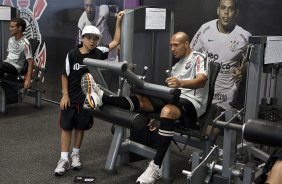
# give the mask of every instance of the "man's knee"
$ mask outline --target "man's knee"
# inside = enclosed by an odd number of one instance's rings
[[[178,119],[180,117],[181,113],[179,109],[177,109],[179,108],[171,104],[167,104],[169,105],[164,106],[162,109],[160,116],[163,117],[171,119]]]
[[[147,97],[141,96],[137,96],[138,100],[139,100],[140,108],[141,109],[148,112],[154,111],[154,108],[151,102]]]
[[[268,174],[268,177],[266,183],[271,184],[281,184],[282,182],[282,172],[281,174],[282,166],[282,160],[277,160]]]

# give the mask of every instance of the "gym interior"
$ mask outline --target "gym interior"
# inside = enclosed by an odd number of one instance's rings
[[[80,27],[83,16],[88,17],[86,2],[92,2],[96,12],[95,27],[104,26],[111,40],[115,39],[117,13],[123,11],[120,29],[120,37],[119,46],[111,51],[113,55],[104,61],[98,59],[84,58],[83,63],[87,69],[106,94],[111,96],[127,96],[133,94],[139,94],[166,100],[170,100],[180,96],[180,89],[168,87],[165,82],[174,66],[178,61],[171,49],[170,39],[176,32],[183,32],[189,35],[190,46],[199,41],[203,44],[202,48],[213,46],[218,53],[210,52],[207,48],[204,53],[208,62],[220,64],[209,65],[208,83],[210,88],[208,96],[212,98],[218,94],[214,90],[219,72],[229,69],[229,65],[217,60],[223,52],[220,48],[226,48],[239,53],[242,59],[232,58],[228,59],[246,66],[236,90],[230,108],[226,109],[213,103],[211,99],[204,114],[189,127],[175,126],[171,143],[162,162],[162,175],[155,183],[193,184],[210,183],[218,184],[235,183],[241,184],[263,183],[260,179],[272,154],[282,147],[282,82],[282,51],[282,19],[281,15],[282,3],[274,0],[233,0],[173,0],[59,0],[0,0],[0,63],[5,61],[8,55],[8,44],[11,33],[10,21],[14,18],[22,18],[27,23],[24,35],[30,42],[34,63],[30,88],[24,88],[26,78],[19,75],[15,77],[0,76],[0,183],[7,184],[20,183],[25,184],[46,183],[50,184],[89,183],[106,184],[113,183],[117,184],[136,183],[137,179],[144,171],[156,153],[158,142],[159,115],[145,113],[141,111],[134,112],[113,106],[105,106],[101,108],[87,109],[94,117],[93,127],[85,132],[80,149],[82,167],[76,170],[69,170],[60,176],[53,175],[61,154],[61,128],[59,124],[61,115],[60,104],[62,97],[62,73],[64,69],[67,54],[79,44],[84,29]],[[225,47],[213,45],[219,37],[210,35],[205,46],[200,37],[214,28],[208,26],[200,32],[205,24],[221,18],[223,23],[231,20],[228,16],[230,9],[220,15],[223,1],[236,2],[236,15],[234,15],[234,25],[249,32],[249,38],[238,32],[234,37],[245,41],[244,45],[239,49],[241,42],[235,40]],[[155,120],[156,131],[151,131],[147,125]],[[232,30],[224,35],[236,34]],[[217,129],[219,132],[216,139],[214,133]],[[73,139],[70,146],[70,155],[73,143]],[[221,37],[224,41],[230,38]],[[223,33],[218,26],[217,31]]]

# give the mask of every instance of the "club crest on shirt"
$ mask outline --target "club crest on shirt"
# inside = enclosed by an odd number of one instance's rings
[[[191,62],[189,61],[185,63],[185,69],[188,70],[191,66]]]
[[[239,42],[235,40],[234,41],[230,41],[230,46],[229,47],[232,52],[235,52],[236,51],[238,47],[238,44]]]

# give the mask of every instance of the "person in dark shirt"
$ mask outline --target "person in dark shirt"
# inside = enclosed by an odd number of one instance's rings
[[[81,165],[79,153],[85,131],[91,128],[93,124],[93,117],[91,113],[83,108],[85,104],[85,96],[82,91],[80,83],[82,77],[85,73],[89,72],[87,67],[83,63],[83,58],[90,58],[104,60],[108,57],[109,51],[117,47],[120,41],[121,23],[123,12],[119,12],[117,16],[116,27],[114,38],[106,47],[96,47],[98,42],[102,36],[98,28],[91,25],[85,26],[82,32],[82,44],[70,51],[67,55],[63,72],[62,73],[62,98],[60,102],[61,114],[59,122],[61,129],[61,157],[54,172],[55,176],[61,176],[65,174],[65,172],[71,168],[75,170],[81,169]],[[71,155],[71,165],[69,159],[69,151],[72,135],[72,130],[74,129],[73,149]]]

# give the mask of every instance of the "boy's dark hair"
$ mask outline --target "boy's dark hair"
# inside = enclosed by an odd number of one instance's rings
[[[14,18],[9,22],[16,22],[17,27],[22,27],[22,32],[24,32],[26,28],[26,24],[25,20],[24,20],[21,18]]]

